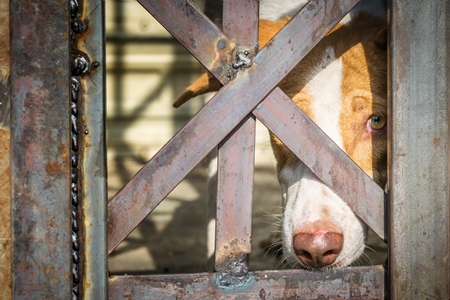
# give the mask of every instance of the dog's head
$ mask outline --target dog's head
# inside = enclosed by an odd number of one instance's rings
[[[386,120],[387,108],[386,99],[387,89],[386,80],[387,68],[386,37],[385,22],[365,13],[361,13],[346,24],[337,25],[283,80],[279,86],[308,116],[368,174],[382,187],[386,182]],[[366,227],[352,211],[345,202],[315,176],[277,137],[271,134],[271,143],[277,162],[277,170],[283,196],[284,207],[283,226],[283,251],[286,259],[291,265],[317,269],[328,269],[349,265],[361,255],[364,249]],[[178,107],[194,96],[219,89],[221,84],[209,73],[205,73],[175,101],[174,106]],[[280,30],[289,19],[278,21],[260,21],[259,44],[263,46]]]

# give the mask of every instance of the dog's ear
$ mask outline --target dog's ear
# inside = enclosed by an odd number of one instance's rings
[[[185,91],[177,98],[173,104],[173,107],[178,108],[190,99],[195,97],[209,92],[217,91],[221,88],[221,83],[209,72],[207,71],[196,80],[195,82],[185,89]]]
[[[378,33],[374,41],[375,44],[380,48],[384,50],[388,49],[387,48],[387,28],[384,28]]]

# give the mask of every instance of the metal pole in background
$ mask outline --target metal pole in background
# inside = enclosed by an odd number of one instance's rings
[[[448,123],[449,119],[450,45],[450,2],[445,0],[435,1],[422,1],[400,0],[391,2],[391,25],[390,98],[391,119],[390,172],[390,210],[389,267],[391,299],[449,299],[449,177],[448,156],[449,136]]]

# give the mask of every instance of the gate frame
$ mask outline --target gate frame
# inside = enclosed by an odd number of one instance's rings
[[[393,299],[411,299],[418,295],[427,295],[444,299],[449,297],[449,264],[448,111],[450,60],[450,4],[443,0],[426,4],[406,0],[390,3],[390,37],[391,53],[390,92],[391,128],[389,193],[391,199],[389,213],[390,234],[389,255],[390,294]],[[70,136],[71,128],[69,106],[70,93],[69,54],[71,50],[69,29],[70,7],[64,1],[42,1],[29,6],[20,6],[18,2],[11,2],[11,146],[11,168],[13,239],[13,296],[18,299],[33,296],[68,298],[72,295],[71,267],[72,263],[70,216]],[[106,230],[104,222],[98,222],[98,216],[105,222],[106,210],[106,172],[104,154],[104,101],[104,75],[104,52],[100,42],[103,38],[103,6],[100,0],[87,0],[84,7],[85,14],[90,20],[88,33],[80,37],[79,47],[86,50],[93,61],[100,61],[100,67],[83,77],[83,124],[77,124],[87,131],[81,138],[84,151],[80,155],[82,175],[81,203],[86,217],[83,221],[82,291],[87,299],[105,299],[107,282],[106,271]],[[155,284],[173,288],[183,286],[183,279],[172,276]],[[264,278],[274,279],[281,271],[254,272],[258,281]],[[165,276],[147,277],[119,277],[125,285],[133,280],[151,281]],[[330,275],[295,271],[298,277],[326,279]],[[429,154],[426,159],[414,150],[418,143],[422,152]],[[59,122],[44,122],[49,113]],[[342,272],[350,272],[347,282],[355,281],[349,268]],[[279,277],[290,287],[299,281],[287,282],[285,277]],[[51,11],[56,15],[51,18],[40,12]],[[421,99],[432,99],[436,105],[429,105]],[[266,296],[266,289],[260,289],[256,295]],[[179,284],[169,285],[175,279],[179,280]],[[33,162],[33,157],[39,157],[38,163]],[[154,286],[150,292],[160,292]],[[371,267],[376,274],[381,270]],[[187,283],[185,287],[196,288]],[[416,208],[422,206],[425,212]],[[54,247],[47,247],[50,241]],[[432,238],[437,234],[439,239]]]

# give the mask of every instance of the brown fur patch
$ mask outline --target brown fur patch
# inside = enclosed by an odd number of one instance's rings
[[[337,58],[341,58],[343,66],[342,101],[342,109],[340,119],[340,123],[344,144],[344,149],[351,158],[367,173],[375,179],[382,187],[386,181],[386,149],[387,145],[386,134],[374,135],[366,131],[366,123],[373,114],[386,116],[387,108],[386,104],[387,90],[386,76],[387,72],[386,25],[382,21],[361,12],[349,25],[338,24],[281,82],[279,86],[311,119],[315,120],[311,107],[313,99],[305,88],[313,75],[312,71],[322,59],[326,48],[332,47]],[[191,98],[204,92],[215,91],[220,88],[220,84],[210,73],[205,73],[176,100],[177,107]],[[277,162],[277,168],[278,172],[286,165],[297,163],[298,159],[277,137],[271,134],[271,142]],[[289,18],[277,21],[260,20],[259,43],[262,47],[288,22]]]
[[[344,149],[351,158],[367,173],[371,176],[383,187],[386,182],[386,175],[387,149],[386,134],[373,135],[366,131],[366,124],[371,115],[380,115],[385,117],[387,113],[387,84],[386,80],[387,68],[387,53],[383,45],[382,40],[385,35],[385,24],[365,14],[360,14],[356,19],[352,20],[352,26],[337,25],[288,75],[280,84],[280,88],[311,118],[315,120],[311,107],[312,100],[305,87],[311,77],[311,70],[320,62],[327,47],[333,47],[336,56],[342,58],[343,69],[342,98],[342,107],[340,123],[344,144]],[[277,137],[271,135],[272,144],[278,164],[277,168],[279,172],[287,164],[295,164],[298,160],[295,155],[289,151]]]

